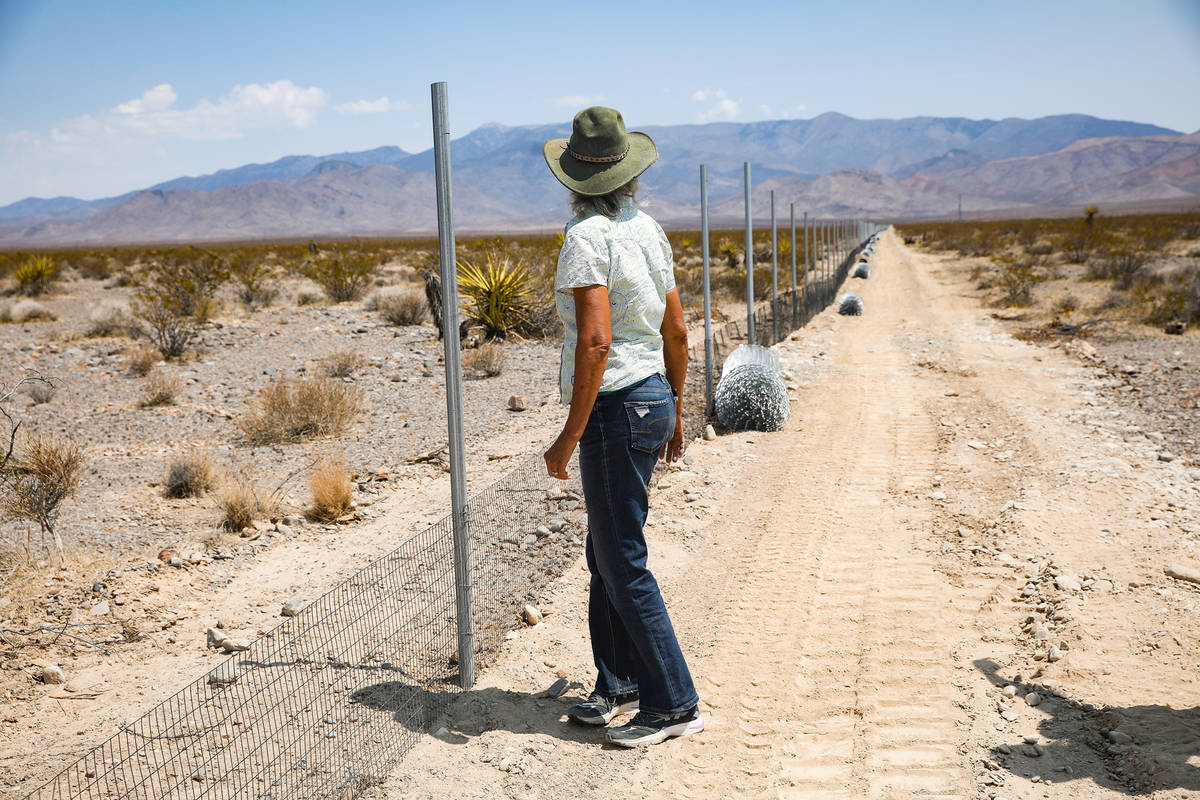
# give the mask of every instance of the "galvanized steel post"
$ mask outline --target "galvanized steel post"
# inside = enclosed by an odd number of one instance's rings
[[[454,563],[460,687],[468,689],[474,684],[475,670],[472,587],[470,581],[469,521],[466,490],[460,353],[456,261],[451,189],[450,135],[448,121],[447,83],[438,82],[431,84],[435,173],[442,299],[446,397],[450,468]]]
[[[745,225],[745,256],[747,299],[747,340],[749,344],[755,344],[754,293],[754,268],[753,235],[751,201],[751,166],[749,162],[744,162]]]
[[[776,216],[775,191],[771,189],[770,196],[771,230],[772,272],[772,293],[771,298],[772,332],[771,344],[775,344],[779,340],[778,331],[778,260],[777,256],[778,242]]]
[[[797,246],[794,203],[790,203],[790,242],[791,264],[791,312],[792,322],[791,326],[794,331],[798,326],[798,311],[797,302],[799,295],[797,287]]]
[[[705,357],[705,383],[706,387],[705,404],[705,415],[712,414],[713,392],[713,343],[712,339],[709,234],[708,221],[708,199],[706,166],[702,164],[700,168],[701,191],[700,195],[701,213],[702,265],[704,329]]]
[[[812,260],[810,248],[810,234],[809,227],[808,212],[805,210],[803,219],[804,233],[805,255],[804,293],[805,315],[806,324],[810,314],[810,274],[812,267]]]

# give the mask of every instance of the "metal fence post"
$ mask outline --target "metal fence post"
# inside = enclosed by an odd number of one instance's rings
[[[771,298],[772,332],[771,344],[778,342],[778,266],[777,252],[778,248],[778,241],[776,215],[775,191],[771,189],[770,196],[772,267],[772,293]]]
[[[472,589],[470,579],[469,523],[464,460],[465,456],[461,395],[462,385],[460,354],[456,260],[451,190],[450,136],[448,118],[447,83],[437,82],[431,84],[435,172],[443,317],[443,331],[450,470],[458,651],[460,687],[467,690],[474,684],[475,668]]]
[[[790,203],[791,278],[791,314],[792,322],[791,326],[793,330],[799,327],[797,301],[799,294],[797,287],[797,246],[794,203]]]
[[[704,326],[705,358],[705,383],[706,387],[705,404],[705,415],[712,414],[713,390],[713,347],[711,317],[710,254],[708,219],[708,203],[706,166],[702,164],[700,168],[701,191],[700,195],[701,213],[702,265]]]
[[[809,227],[808,212],[805,210],[803,219],[804,233],[805,257],[804,290],[805,320],[805,325],[811,315],[810,282],[810,275],[812,267],[812,261],[810,249],[810,234]]]
[[[745,225],[745,264],[747,275],[746,281],[747,299],[747,340],[749,344],[755,344],[754,293],[754,267],[753,234],[751,202],[751,166],[749,162],[744,162]]]

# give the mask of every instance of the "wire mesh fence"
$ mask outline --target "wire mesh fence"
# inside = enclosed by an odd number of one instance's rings
[[[42,799],[93,798],[334,798],[348,800],[384,777],[389,766],[409,750],[457,690],[457,652],[451,522],[448,516],[404,541],[238,653],[136,719],[27,797]],[[578,482],[550,482],[538,454],[468,500],[472,548],[471,577],[475,590],[476,647],[481,664],[494,657],[507,631],[519,625],[517,613],[579,554],[587,526]]]

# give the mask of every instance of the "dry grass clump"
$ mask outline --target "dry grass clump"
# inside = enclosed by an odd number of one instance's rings
[[[157,348],[144,345],[138,345],[125,350],[123,356],[126,370],[132,375],[139,377],[143,377],[148,374],[155,365],[162,361],[162,355]]]
[[[466,379],[480,379],[499,376],[502,372],[507,356],[501,345],[494,341],[488,341],[474,349],[464,351],[462,357],[463,374]]]
[[[136,330],[136,322],[129,308],[125,304],[109,300],[103,300],[91,309],[86,335],[93,338],[104,337],[131,336]]]
[[[49,534],[61,557],[64,549],[61,537],[56,528],[62,502],[75,493],[81,480],[85,459],[83,448],[69,440],[36,435],[29,438],[21,452],[8,463],[0,477],[0,508],[9,515],[37,523],[44,537]]]
[[[221,516],[220,524],[226,531],[237,532],[250,528],[256,520],[269,518],[276,508],[271,498],[260,493],[251,482],[237,479],[224,488],[216,500]]]
[[[27,393],[35,405],[40,405],[49,402],[55,395],[58,387],[50,380],[38,381],[28,384],[26,389]]]
[[[319,304],[326,299],[324,294],[319,288],[311,287],[302,287],[295,293],[295,303],[299,306],[303,306]]]
[[[324,523],[333,522],[350,511],[352,500],[352,486],[349,472],[343,454],[323,456],[314,465],[309,474],[309,485],[312,495],[312,505],[306,512],[306,516],[313,521]]]
[[[38,302],[30,299],[23,299],[13,303],[4,302],[0,304],[0,323],[23,323],[33,321],[55,321],[58,317],[45,306]]]
[[[164,495],[169,498],[189,498],[201,496],[212,490],[216,482],[216,474],[211,460],[208,455],[196,450],[185,455],[177,457],[170,462],[164,484]]]
[[[239,420],[238,424],[246,441],[256,445],[299,441],[308,438],[341,435],[364,409],[361,390],[353,384],[325,378],[277,380],[261,391],[249,413]]]
[[[424,295],[420,291],[413,289],[408,289],[397,292],[378,293],[374,296],[371,310],[378,311],[389,324],[397,326],[417,325],[422,323],[426,317],[428,312]]]
[[[366,365],[366,359],[359,351],[351,349],[343,349],[332,352],[321,361],[324,372],[330,377],[337,378],[346,378],[351,376]]]
[[[140,405],[147,408],[174,404],[177,396],[182,389],[182,382],[176,374],[160,370],[156,370],[148,375],[145,382],[143,396]]]

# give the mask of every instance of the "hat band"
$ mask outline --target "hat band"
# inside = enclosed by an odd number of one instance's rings
[[[568,145],[567,152],[574,158],[581,161],[593,163],[608,163],[617,162],[623,160],[631,149],[628,143],[625,149],[620,155],[610,156],[589,156],[572,151]]]

